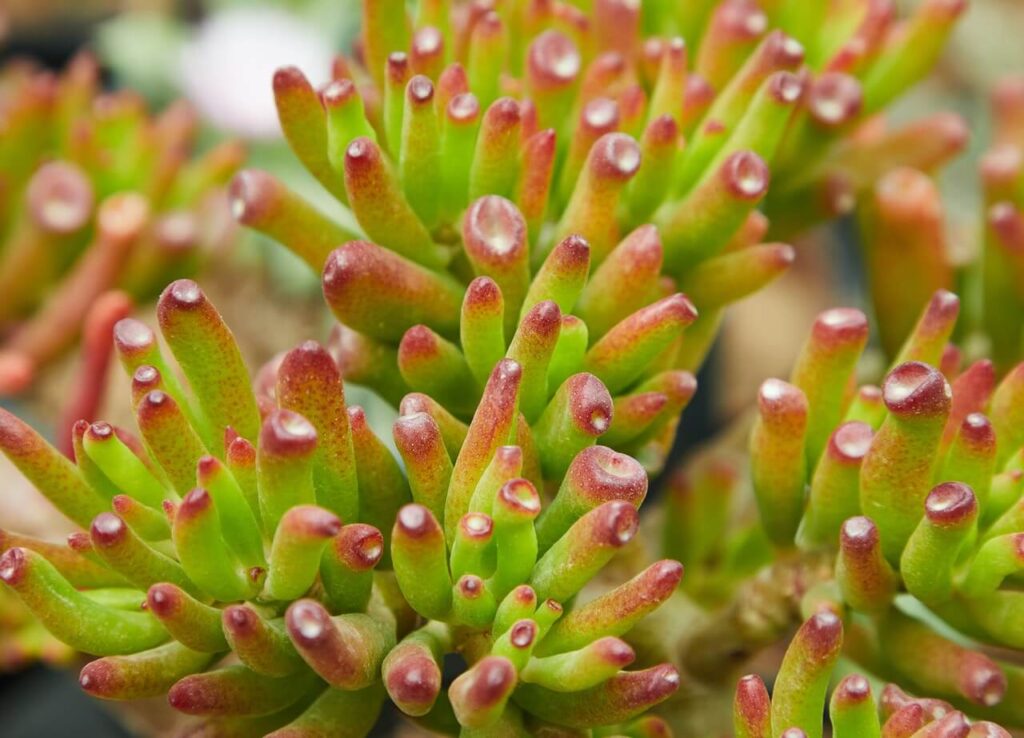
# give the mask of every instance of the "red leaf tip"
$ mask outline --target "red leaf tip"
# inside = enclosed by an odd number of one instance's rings
[[[538,627],[536,622],[531,619],[523,619],[516,622],[510,629],[509,638],[511,644],[517,648],[522,649],[526,649],[532,645],[538,633]]]
[[[527,62],[530,70],[541,82],[553,87],[561,86],[572,82],[579,73],[582,61],[579,51],[570,39],[559,31],[549,30],[537,36],[529,47]]]
[[[840,460],[850,462],[856,462],[864,458],[870,448],[873,437],[873,429],[866,423],[859,421],[851,421],[842,424],[834,431],[829,441],[829,450]]]
[[[518,478],[506,482],[499,490],[497,499],[506,509],[517,514],[531,518],[540,513],[541,503],[539,495],[533,484],[526,479]]]
[[[90,527],[91,535],[94,544],[106,547],[111,546],[123,540],[126,534],[126,526],[120,518],[112,513],[105,512],[96,516],[93,520]]]
[[[878,545],[879,537],[877,526],[870,518],[863,516],[858,516],[847,519],[842,525],[840,541],[843,549],[853,550],[860,552],[870,550]]]
[[[736,151],[727,158],[722,167],[722,171],[729,189],[737,197],[744,200],[752,201],[760,199],[767,191],[770,179],[770,173],[767,165],[761,157],[752,151]]]
[[[11,586],[16,586],[23,578],[27,570],[28,564],[28,557],[24,548],[18,547],[14,547],[6,551],[0,558],[0,580]]]
[[[293,638],[307,643],[314,642],[321,638],[327,630],[329,618],[327,611],[317,602],[310,600],[300,600],[293,603],[286,612],[285,618],[288,629]]]
[[[418,538],[438,529],[438,525],[428,508],[420,504],[412,503],[404,506],[399,510],[397,521],[399,528],[409,537]]]
[[[964,483],[952,481],[939,484],[932,489],[925,501],[925,511],[928,519],[937,524],[955,524],[973,517],[977,512],[977,502],[974,494],[970,487]]]
[[[883,399],[889,411],[899,416],[943,414],[948,412],[952,397],[952,391],[942,374],[934,368],[921,362],[907,362],[894,368],[885,379],[883,390]]]

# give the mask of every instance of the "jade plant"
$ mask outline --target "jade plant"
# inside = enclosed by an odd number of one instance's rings
[[[938,159],[925,166],[896,168],[878,180],[859,212],[865,265],[873,304],[885,349],[892,351],[909,332],[917,311],[934,289],[962,289],[967,319],[959,331],[959,342],[968,354],[986,354],[993,360],[1000,376],[1021,359],[1024,345],[1024,299],[1020,290],[1024,244],[1024,82],[1019,78],[1007,78],[998,83],[992,94],[993,129],[989,147],[979,162],[981,212],[976,222],[960,223],[948,211],[935,178]],[[912,269],[918,277],[909,284],[892,279],[896,273]]]
[[[721,321],[724,306],[763,286],[787,267],[793,254],[779,243],[761,244],[771,224],[782,238],[852,208],[858,195],[888,168],[901,163],[920,166],[963,142],[962,126],[950,144],[947,128],[928,120],[897,136],[852,136],[930,68],[963,7],[963,1],[930,0],[901,23],[888,0],[829,3],[735,1],[682,3],[593,2],[456,3],[387,1],[362,2],[363,25],[356,51],[336,62],[332,81],[317,90],[297,67],[279,69],[272,82],[282,129],[297,157],[344,208],[344,220],[323,214],[267,172],[247,169],[232,184],[232,207],[240,221],[284,243],[319,273],[333,249],[350,240],[368,240],[392,252],[390,261],[404,270],[448,275],[465,285],[473,276],[501,274],[509,333],[531,276],[565,237],[578,234],[590,245],[590,271],[619,269],[606,263],[639,228],[657,227],[660,252],[648,267],[692,297],[701,314],[675,364],[691,371],[699,366]],[[363,323],[347,326],[383,353],[401,337],[375,333]],[[593,343],[611,323],[584,316]]]
[[[843,638],[842,620],[835,611],[825,608],[811,616],[799,627],[787,649],[770,696],[762,678],[755,674],[742,677],[737,684],[733,710],[733,723],[736,738],[805,738],[822,735],[821,726],[827,691],[842,652]],[[827,703],[827,715],[833,738],[991,738],[1010,738],[1010,733],[997,723],[981,720],[971,721],[944,699],[911,697],[894,683],[887,683],[876,695],[871,680],[854,671],[836,682]]]
[[[683,590],[717,617],[694,633],[683,633],[675,655],[693,678],[717,681],[728,662],[743,663],[753,653],[783,637],[796,620],[808,617],[786,655],[772,695],[771,733],[750,726],[739,735],[774,735],[791,726],[818,737],[829,676],[840,657],[874,680],[885,679],[949,703],[971,717],[1017,727],[1024,725],[1024,672],[1012,656],[1024,647],[1021,630],[1024,601],[1015,583],[1024,564],[1020,499],[1024,474],[1020,414],[1024,404],[1024,365],[1019,365],[998,382],[991,362],[982,359],[964,369],[949,349],[960,302],[951,292],[935,292],[880,386],[855,384],[855,367],[868,338],[868,319],[857,309],[837,308],[820,314],[788,380],[770,379],[761,386],[746,464],[755,506],[743,509],[742,467],[723,455],[682,472],[671,482],[665,506],[663,553],[679,559],[689,569]],[[987,727],[947,732],[923,723],[942,714],[915,711],[916,727],[883,735],[989,735]],[[839,687],[832,699],[832,711],[874,714],[873,705],[849,706],[863,701]],[[878,735],[875,723],[871,733],[858,727],[845,735]]]
[[[81,529],[62,545],[6,534],[0,579],[62,643],[96,658],[79,675],[84,690],[100,698],[126,700],[165,695],[173,708],[196,717],[191,735],[360,736],[369,734],[386,702],[426,730],[460,736],[662,736],[686,729],[673,694],[687,698],[806,616],[774,689],[768,732],[736,727],[739,736],[820,736],[825,689],[848,605],[831,583],[835,555],[826,544],[793,547],[807,472],[848,408],[844,388],[858,351],[844,352],[840,369],[811,350],[802,374],[818,408],[813,446],[793,419],[770,417],[755,432],[753,472],[764,522],[733,531],[727,501],[736,476],[714,468],[694,501],[672,487],[662,518],[666,559],[652,556],[658,536],[637,535],[649,474],[660,471],[725,307],[778,277],[795,258],[789,245],[762,242],[770,228],[787,235],[849,209],[880,172],[899,162],[923,167],[961,145],[963,137],[929,121],[901,136],[871,136],[875,115],[929,69],[964,2],[928,0],[902,23],[886,0],[842,2],[556,2],[462,3],[365,0],[361,41],[319,91],[295,68],[280,70],[272,80],[282,131],[299,159],[344,208],[335,221],[263,170],[245,170],[230,185],[236,219],[281,241],[322,275],[324,298],[339,323],[325,346],[307,341],[250,374],[226,325],[196,283],[182,279],[165,288],[157,307],[160,334],[176,361],[165,360],[156,332],[130,317],[115,324],[112,339],[129,377],[138,434],[102,421],[72,424],[69,460],[13,415],[0,409],[0,450]],[[398,410],[391,435],[399,460],[344,395],[348,382],[368,386]],[[682,608],[711,610],[733,598],[722,619],[676,616]],[[901,684],[953,699],[941,686],[896,673]],[[884,415],[868,391],[856,406]]]
[[[0,70],[0,294],[0,395],[20,391],[33,381],[39,369],[61,355],[81,334],[85,315],[94,301],[107,290],[118,289],[134,300],[152,300],[172,277],[193,274],[208,256],[210,244],[222,241],[229,230],[224,203],[216,197],[241,163],[243,153],[236,143],[225,142],[196,157],[192,152],[197,125],[194,113],[183,103],[175,103],[156,116],[149,114],[140,98],[129,91],[100,92],[97,65],[88,54],[81,54],[59,74],[37,69],[28,62],[11,62]]]
[[[71,534],[67,547],[13,535],[0,562],[0,577],[51,633],[81,652],[101,657],[85,666],[79,679],[86,692],[105,699],[133,699],[164,694],[175,709],[206,718],[207,730],[259,735],[366,735],[386,698],[431,730],[464,735],[543,734],[547,722],[580,729],[621,724],[619,731],[650,730],[651,720],[632,721],[678,688],[678,671],[666,663],[626,671],[637,655],[621,636],[671,595],[683,572],[677,561],[660,561],[582,605],[574,598],[636,534],[648,477],[639,462],[595,441],[609,428],[614,406],[608,390],[594,374],[574,372],[530,411],[542,382],[527,351],[496,361],[467,427],[428,394],[405,396],[392,432],[405,464],[404,472],[359,407],[346,407],[341,374],[329,350],[312,341],[299,345],[251,382],[231,333],[194,281],[180,280],[167,287],[158,304],[160,332],[188,383],[187,392],[148,326],[130,318],[116,324],[114,345],[129,375],[139,435],[101,421],[73,427],[74,463],[14,416],[0,409],[0,450],[84,532]],[[467,666],[451,684],[441,683],[446,654],[460,653]]]

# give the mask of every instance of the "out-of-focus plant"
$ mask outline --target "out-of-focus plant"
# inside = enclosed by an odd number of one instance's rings
[[[101,293],[116,287],[135,300],[152,299],[172,276],[193,274],[231,230],[223,202],[223,186],[240,164],[243,152],[236,143],[224,143],[197,157],[191,154],[196,121],[190,108],[178,102],[153,117],[133,92],[100,92],[96,63],[87,55],[80,55],[59,75],[37,69],[28,63],[11,62],[0,73],[0,295],[0,393],[22,390],[42,367],[71,346],[81,333],[83,318]]]
[[[115,14],[98,28],[92,46],[117,85],[139,90],[153,104],[182,96],[196,107],[205,139],[226,135],[241,137],[246,143],[249,165],[265,168],[318,205],[331,209],[332,199],[300,165],[281,136],[270,80],[275,69],[288,63],[300,66],[319,84],[329,79],[334,48],[349,48],[359,19],[358,4],[323,0],[295,0],[271,3],[234,0],[203,0],[187,10],[176,2],[161,10],[150,8]],[[278,295],[315,294],[318,284],[299,259],[252,231],[241,239],[236,264],[251,271],[254,263],[261,264],[269,287]]]
[[[551,399],[537,397],[536,344],[523,340],[495,364],[467,427],[428,395],[408,394],[393,429],[405,471],[368,427],[361,408],[345,406],[341,375],[329,351],[306,341],[259,374],[252,386],[231,333],[194,281],[179,280],[166,289],[157,307],[161,333],[189,384],[186,392],[147,326],[130,318],[117,323],[114,342],[131,381],[139,436],[102,422],[75,424],[72,463],[14,416],[0,409],[0,450],[70,518],[89,531],[70,535],[67,547],[11,535],[0,563],[0,577],[52,634],[79,651],[100,656],[80,672],[85,691],[110,700],[164,695],[177,710],[206,718],[206,731],[244,735],[366,735],[387,696],[409,717],[443,733],[468,735],[543,734],[547,721],[580,729],[620,724],[630,732],[633,719],[678,688],[678,673],[668,663],[625,672],[636,653],[620,636],[672,594],[683,572],[678,562],[659,561],[594,601],[575,603],[576,596],[635,535],[648,477],[639,462],[594,441],[610,427],[613,405],[607,388],[591,373],[569,375]],[[469,667],[443,691],[443,656],[459,652]],[[524,325],[555,310],[549,301],[530,313]],[[215,665],[230,653],[237,663]]]
[[[687,633],[677,654],[691,677],[718,680],[728,662],[742,663],[755,651],[781,638],[795,622],[826,609],[836,632],[823,640],[821,623],[803,626],[789,654],[817,648],[821,654],[785,657],[772,704],[784,693],[787,706],[772,709],[773,736],[791,725],[821,736],[820,718],[828,677],[839,651],[843,618],[847,634],[840,653],[869,674],[948,701],[975,718],[996,720],[1014,727],[1024,724],[1024,673],[1011,656],[1024,646],[1020,631],[1024,600],[1014,584],[1024,562],[1021,511],[1024,436],[1020,427],[1024,365],[1018,365],[997,385],[992,363],[984,359],[962,369],[957,353],[948,349],[960,307],[955,294],[935,292],[881,386],[855,386],[855,367],[869,335],[865,315],[854,309],[832,309],[819,316],[788,381],[770,379],[762,385],[749,447],[749,475],[755,506],[743,505],[742,466],[719,457],[676,476],[665,499],[663,553],[687,565],[687,594],[719,615],[697,634]],[[811,670],[784,687],[785,666],[794,658],[809,660]],[[1009,649],[1010,658],[992,655],[985,645]]]
[[[773,232],[783,238],[821,219],[821,213],[847,213],[869,196],[881,176],[902,165],[931,171],[960,152],[967,145],[967,124],[956,114],[938,112],[908,123],[893,126],[887,119],[886,106],[927,73],[937,59],[955,23],[968,6],[966,0],[927,0],[917,4],[913,16],[900,21],[894,17],[894,4],[888,0],[864,2],[780,3],[807,24],[816,12],[832,19],[835,35],[824,32],[816,47],[837,49],[831,57],[818,57],[823,69],[807,93],[808,121],[789,140],[800,145],[784,147],[773,169],[774,185],[763,208],[772,220]],[[859,17],[857,31],[842,41],[842,29]]]
[[[289,0],[285,2],[254,2],[250,0],[200,0],[187,8],[178,3],[165,3],[163,7],[141,6],[112,15],[98,26],[92,43],[105,68],[109,69],[117,84],[138,90],[153,102],[166,102],[183,95],[197,106],[203,121],[255,145],[258,158],[262,144],[280,141],[270,90],[266,82],[275,67],[291,60],[319,79],[326,79],[334,46],[348,44],[358,22],[358,6],[354,3],[339,4],[328,0]]]
[[[978,223],[964,224],[961,230],[978,235],[964,239],[951,229],[961,224],[949,223],[937,183],[933,180],[934,168],[898,168],[882,177],[873,188],[872,196],[864,201],[860,216],[865,264],[875,313],[884,347],[891,352],[912,329],[915,314],[934,289],[963,289],[967,318],[959,336],[967,354],[989,354],[1001,376],[1020,360],[1024,346],[1024,78],[1007,78],[998,84],[992,95],[993,129],[990,146],[979,164],[983,212]],[[914,280],[901,280],[899,275],[913,273]]]

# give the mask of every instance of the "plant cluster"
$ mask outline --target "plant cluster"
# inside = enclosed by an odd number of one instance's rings
[[[733,515],[743,476],[733,464],[710,463],[672,478],[654,535],[637,534],[649,475],[661,470],[726,306],[769,283],[793,262],[790,246],[761,242],[771,230],[787,235],[849,209],[898,163],[930,170],[963,146],[963,126],[946,116],[886,131],[876,114],[931,67],[964,1],[926,0],[902,22],[888,0],[635,2],[625,0],[480,2],[365,0],[359,46],[319,91],[295,68],[279,70],[272,82],[283,132],[300,161],[344,207],[342,220],[325,215],[267,171],[245,169],[230,184],[231,209],[238,220],[284,243],[321,275],[324,298],[339,323],[326,345],[305,342],[250,375],[227,326],[196,283],[180,278],[163,291],[156,310],[161,336],[175,362],[166,361],[156,333],[130,317],[112,328],[117,352],[129,376],[138,435],[105,422],[74,423],[69,460],[9,412],[0,410],[0,450],[82,531],[60,545],[5,533],[0,579],[59,641],[97,658],[81,670],[81,686],[97,697],[126,700],[166,694],[172,707],[197,718],[192,735],[364,736],[387,701],[422,728],[460,737],[711,735],[679,715],[753,654],[799,626],[770,696],[758,677],[743,678],[736,693],[734,730],[740,738],[820,737],[828,681],[846,663],[931,696],[924,700],[848,675],[832,695],[836,736],[1003,736],[995,723],[968,723],[962,712],[1021,725],[1021,668],[993,659],[977,643],[1021,649],[1018,568],[1024,369],[1001,381],[985,361],[959,371],[960,352],[949,348],[959,302],[950,292],[936,293],[880,388],[852,384],[868,328],[863,313],[841,308],[820,316],[789,381],[765,382],[749,450],[753,508]],[[344,395],[346,382],[367,386],[399,410],[391,432],[398,460]]]
[[[948,347],[960,307],[955,294],[936,292],[881,385],[854,385],[856,364],[868,338],[868,323],[862,312],[842,307],[820,314],[788,380],[771,379],[762,384],[749,449],[749,473],[757,514],[730,516],[728,499],[738,503],[738,470],[721,461],[676,478],[667,499],[664,550],[688,567],[686,588],[692,597],[725,614],[701,634],[714,648],[682,647],[680,657],[690,673],[710,678],[730,657],[739,661],[785,634],[796,618],[811,617],[797,635],[776,682],[771,719],[774,733],[793,725],[812,735],[821,735],[820,718],[830,674],[840,654],[876,679],[887,679],[948,702],[971,715],[1020,726],[1024,671],[1013,662],[995,658],[984,646],[1021,649],[1021,595],[1013,583],[1024,563],[1021,512],[1021,412],[1023,364],[997,382],[992,363],[983,359],[963,369]],[[937,724],[920,733],[927,720],[963,721],[925,708],[914,715],[915,727],[884,735],[932,735]],[[840,689],[833,695],[833,714],[852,698]],[[790,663],[805,663],[790,685],[784,679]],[[968,735],[965,721],[963,730],[934,735]],[[873,704],[858,711],[875,714]],[[750,727],[745,735],[764,735]]]
[[[363,29],[356,55],[336,61],[333,81],[317,91],[297,68],[279,69],[273,82],[283,133],[305,167],[346,207],[347,226],[324,215],[265,171],[245,170],[232,187],[233,208],[240,221],[282,242],[319,272],[337,244],[363,237],[394,253],[394,263],[450,275],[465,285],[474,275],[515,274],[516,286],[504,282],[508,333],[530,277],[560,240],[578,234],[591,246],[591,271],[600,269],[623,238],[653,224],[661,249],[649,268],[690,296],[702,313],[676,363],[690,371],[699,366],[720,324],[724,306],[758,289],[786,269],[794,254],[780,243],[761,244],[770,224],[785,236],[852,208],[859,193],[894,165],[928,166],[955,153],[965,140],[962,125],[929,120],[889,135],[849,135],[928,71],[961,10],[962,1],[930,0],[901,25],[887,0],[833,4],[821,19],[827,4],[771,3],[764,8],[749,0],[670,4],[602,0],[585,10],[565,2],[473,3],[420,2],[410,16],[403,1],[363,2]],[[588,318],[591,342],[610,324]],[[397,337],[362,335],[362,342],[394,342]],[[379,385],[380,379],[366,372],[351,379]],[[513,228],[507,210],[520,211]]]
[[[166,693],[172,707],[210,719],[210,730],[285,735],[365,735],[387,694],[405,713],[436,729],[473,735],[524,734],[524,719],[583,728],[627,723],[677,689],[678,673],[667,663],[624,672],[636,654],[620,636],[671,594],[683,573],[678,562],[660,561],[597,599],[575,607],[574,597],[638,531],[638,508],[647,491],[647,475],[638,461],[594,442],[610,425],[612,398],[596,376],[578,372],[562,382],[532,427],[525,419],[530,363],[504,358],[496,362],[468,427],[425,394],[408,394],[393,430],[406,472],[368,426],[362,409],[345,406],[341,375],[329,351],[312,341],[301,344],[257,380],[255,393],[232,336],[195,282],[179,280],[166,289],[158,304],[160,331],[191,389],[186,393],[147,326],[130,318],[115,326],[116,349],[130,375],[139,437],[109,424],[80,422],[74,429],[75,461],[67,460],[16,417],[0,410],[0,449],[70,518],[89,531],[71,535],[68,548],[16,536],[0,562],[0,577],[60,641],[101,658],[83,668],[80,681],[86,692],[108,699],[132,699]],[[470,666],[442,693],[443,656],[457,651]],[[240,662],[208,669],[229,652]],[[555,492],[552,502],[542,505],[543,490]]]
[[[842,620],[834,611],[824,609],[810,617],[800,626],[787,649],[770,697],[762,679],[756,675],[747,675],[738,681],[734,700],[733,717],[736,738],[805,738],[823,735],[820,726],[827,690],[840,657],[843,635]],[[1010,733],[992,721],[970,721],[950,704],[941,699],[912,697],[893,683],[887,683],[876,698],[870,681],[861,674],[850,673],[835,684],[828,702],[827,713],[833,738],[982,738],[1010,738]]]
[[[194,274],[207,256],[207,245],[223,240],[229,226],[224,205],[215,198],[239,166],[244,153],[236,143],[224,143],[197,157],[191,155],[198,122],[188,105],[177,102],[153,117],[138,96],[128,91],[100,92],[97,63],[87,54],[81,54],[60,75],[41,70],[26,62],[11,62],[0,71],[0,295],[0,395],[20,391],[32,381],[38,369],[62,354],[83,332],[83,320],[98,297],[109,290],[121,290],[119,314],[130,311],[130,299],[152,299],[172,277]]]

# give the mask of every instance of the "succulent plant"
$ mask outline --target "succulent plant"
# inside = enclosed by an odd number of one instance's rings
[[[531,274],[566,236],[580,235],[590,246],[590,270],[597,272],[639,228],[652,224],[658,229],[659,255],[646,266],[691,296],[702,313],[676,364],[696,370],[718,328],[725,305],[756,290],[785,270],[794,255],[779,243],[760,244],[770,225],[785,236],[853,207],[855,196],[898,162],[925,166],[946,130],[927,122],[902,135],[919,145],[847,135],[927,72],[964,4],[960,1],[928,0],[905,24],[897,25],[891,2],[880,0],[833,4],[823,19],[831,30],[821,31],[814,16],[827,4],[766,3],[764,8],[749,0],[670,4],[605,0],[584,6],[561,2],[469,3],[419,2],[411,16],[401,0],[363,3],[363,31],[354,57],[337,59],[333,81],[317,91],[298,68],[279,69],[273,81],[283,133],[306,168],[347,208],[345,223],[326,216],[265,171],[243,171],[232,185],[233,208],[240,221],[281,241],[320,273],[333,249],[349,240],[368,240],[390,251],[395,269],[448,273],[464,285],[475,275],[495,277],[506,303],[506,336],[511,332]],[[379,336],[363,323],[347,326],[361,334],[361,343],[395,343],[401,335]],[[611,323],[583,315],[592,342],[601,337]]]
[[[647,475],[637,460],[594,442],[609,425],[613,404],[607,389],[592,374],[573,373],[527,423],[529,354],[496,361],[468,428],[428,395],[410,393],[394,426],[394,439],[406,464],[404,472],[357,407],[346,407],[341,374],[329,351],[315,342],[303,343],[258,377],[254,390],[229,330],[194,281],[180,280],[167,287],[158,304],[160,332],[188,382],[188,393],[163,357],[154,332],[131,317],[116,324],[115,345],[130,376],[139,437],[104,422],[81,422],[73,427],[74,464],[14,416],[0,409],[0,450],[86,533],[71,534],[68,547],[12,535],[0,563],[0,578],[54,635],[77,650],[102,657],[83,668],[80,681],[88,693],[113,700],[163,695],[180,711],[209,718],[209,730],[278,735],[363,735],[371,728],[386,695],[407,714],[440,731],[473,735],[520,734],[545,721],[580,728],[628,723],[677,689],[678,673],[667,663],[625,672],[636,654],[621,636],[674,591],[683,571],[677,562],[663,560],[585,604],[573,599],[637,533],[639,506],[647,492]],[[469,665],[442,693],[443,656],[459,652]],[[240,662],[215,666],[228,653]]]
[[[799,610],[787,582],[818,584],[804,604],[813,624],[844,614],[827,545],[793,553],[806,476],[846,411],[844,387],[863,344],[833,354],[810,347],[802,371],[812,408],[813,442],[786,405],[755,430],[753,473],[764,523],[727,538],[730,475],[709,474],[697,502],[673,493],[664,513],[666,558],[650,562],[636,533],[650,474],[660,471],[725,307],[776,278],[795,258],[789,245],[762,242],[770,226],[787,235],[849,208],[885,164],[926,165],[945,139],[931,123],[897,138],[871,136],[871,117],[927,71],[964,3],[929,0],[902,26],[885,0],[809,4],[793,2],[616,2],[417,3],[410,18],[404,0],[366,0],[358,52],[337,62],[332,83],[317,91],[297,69],[279,70],[273,83],[282,129],[300,161],[347,210],[344,222],[326,216],[266,171],[245,170],[231,183],[231,207],[238,220],[283,242],[322,275],[324,297],[339,323],[326,347],[307,341],[249,375],[229,330],[196,283],[176,280],[160,296],[157,320],[177,367],[164,360],[155,333],[133,318],[117,321],[113,341],[131,380],[139,436],[104,422],[73,424],[70,462],[22,421],[0,409],[0,450],[83,531],[62,546],[11,535],[0,563],[0,578],[60,641],[98,658],[80,672],[85,691],[110,700],[166,695],[174,708],[201,718],[192,735],[366,736],[386,701],[428,730],[460,736],[653,736],[670,734],[670,718],[643,714],[675,693],[681,678],[665,652],[699,680],[778,635]],[[773,695],[781,723],[817,736],[831,661],[807,668],[799,635]],[[787,617],[774,619],[738,604],[715,625],[677,617],[682,569],[675,552],[695,568],[690,597],[711,605],[767,589]],[[391,433],[401,464],[343,393],[348,382],[368,386],[400,411]],[[680,655],[673,634],[687,628],[702,647]],[[920,360],[940,340],[925,325]]]
[[[868,321],[862,312],[845,307],[819,315],[788,380],[770,379],[761,386],[749,448],[749,471],[755,514],[742,513],[741,468],[722,456],[675,476],[666,498],[663,554],[679,559],[689,569],[684,590],[719,616],[683,642],[678,655],[690,676],[715,681],[728,661],[743,663],[753,653],[783,636],[796,619],[808,618],[783,662],[772,700],[772,736],[792,726],[818,737],[828,677],[839,654],[871,675],[949,702],[969,715],[1017,727],[1023,724],[1021,667],[986,646],[1019,651],[1022,600],[1013,583],[1021,563],[1022,437],[1018,420],[1024,364],[997,383],[992,364],[984,359],[962,369],[949,346],[960,305],[955,294],[935,292],[880,387],[855,384],[855,367],[868,337]],[[812,671],[787,675],[792,661]],[[833,696],[833,710],[839,709],[848,695]],[[884,735],[932,735],[910,731]],[[768,735],[749,728],[745,735]],[[968,735],[964,730],[936,735]]]
[[[63,353],[79,336],[91,304],[104,292],[117,288],[133,299],[152,299],[172,277],[193,274],[207,256],[208,246],[223,239],[230,226],[222,199],[215,198],[242,161],[242,151],[236,143],[225,142],[196,157],[190,155],[197,127],[193,112],[183,102],[172,105],[155,117],[149,114],[140,98],[128,91],[99,92],[97,66],[90,56],[82,53],[59,75],[37,69],[27,62],[10,62],[0,73],[0,293],[0,394],[19,391],[30,383],[39,368]]]
[[[827,690],[842,653],[843,627],[841,618],[830,609],[823,609],[808,618],[797,630],[785,654],[770,697],[761,676],[753,674],[742,677],[737,684],[733,713],[736,738],[805,738],[822,735],[822,714],[825,710]],[[963,713],[941,699],[912,697],[894,683],[886,684],[876,699],[870,679],[858,673],[849,673],[836,683],[828,700],[827,713],[833,738],[948,738],[955,735],[964,738],[1010,738],[1010,733],[992,721],[970,721]]]
[[[958,342],[969,356],[989,355],[1001,376],[1021,359],[1024,304],[1020,291],[1021,255],[1024,244],[1024,190],[1021,186],[1024,148],[1024,79],[1011,77],[998,83],[992,94],[993,131],[989,148],[980,160],[980,198],[983,209],[976,223],[961,223],[945,204],[934,176],[938,159],[925,166],[897,168],[880,178],[861,208],[860,219],[864,258],[872,300],[884,348],[892,352],[909,332],[920,307],[934,289],[961,289],[965,297],[966,319],[958,332]],[[918,276],[910,283],[896,284],[891,275],[910,269]]]

